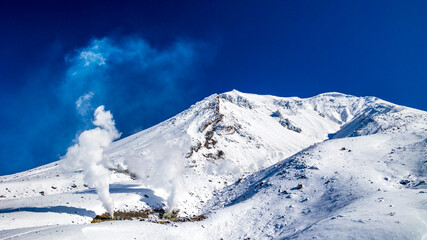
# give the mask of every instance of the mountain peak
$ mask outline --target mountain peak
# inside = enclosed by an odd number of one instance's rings
[[[208,218],[223,229],[224,235],[213,237],[235,239],[246,237],[265,238],[256,231],[257,227],[250,224],[262,220],[273,238],[282,239],[295,229],[315,229],[304,225],[326,222],[331,224],[352,217],[345,223],[360,226],[362,215],[352,215],[355,211],[341,211],[342,207],[356,208],[366,207],[386,201],[393,201],[393,197],[382,196],[388,189],[400,199],[392,205],[411,206],[402,199],[410,189],[425,185],[425,168],[421,167],[426,156],[427,116],[425,112],[394,105],[373,97],[359,97],[333,92],[305,98],[249,94],[233,90],[219,94],[214,94],[195,104],[180,114],[141,132],[115,142],[104,151],[109,163],[111,179],[110,191],[117,211],[137,211],[162,208],[170,209],[177,208],[183,217],[209,213]],[[39,210],[49,216],[56,217],[55,224],[69,224],[70,220],[84,223],[105,211],[92,189],[85,184],[82,171],[64,173],[60,161],[15,175],[0,177],[0,198],[6,198],[0,202],[5,210],[1,214],[17,220],[10,221],[7,217],[1,219],[0,230],[48,225],[53,223],[39,217]],[[369,220],[378,215],[392,219],[404,215],[405,211],[397,213],[383,212],[362,220],[371,224],[382,222]],[[26,211],[31,211],[38,218],[29,226]],[[229,235],[244,232],[255,229],[250,235]],[[224,224],[224,215],[234,220]],[[232,229],[244,229],[230,232],[228,224],[234,224]],[[367,203],[351,204],[364,198]],[[384,211],[390,209],[388,202]],[[210,210],[221,212],[220,216]]]
[[[351,95],[338,92],[324,92],[326,93],[321,93],[313,97],[329,96],[330,97],[356,97],[352,95]]]

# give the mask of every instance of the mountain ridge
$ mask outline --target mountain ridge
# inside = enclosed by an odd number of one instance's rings
[[[425,181],[426,170],[421,159],[426,158],[425,143],[427,136],[427,112],[393,104],[375,97],[359,97],[333,92],[306,98],[248,94],[235,90],[209,96],[173,117],[145,130],[117,141],[106,149],[112,181],[110,188],[117,210],[134,210],[150,208],[180,209],[179,215],[184,217],[199,214],[209,215],[204,222],[227,238],[234,239],[249,235],[260,238],[291,238],[304,236],[322,223],[331,223],[327,219],[335,217],[353,226],[352,218],[358,216],[342,212],[346,209],[378,194],[377,188],[397,193],[401,190],[415,199],[422,199],[423,195],[415,192]],[[48,226],[54,224],[84,223],[105,211],[90,186],[86,186],[81,172],[66,173],[61,168],[61,160],[35,169],[16,174],[0,177],[0,208],[8,211],[0,210],[2,230],[33,226]],[[37,214],[52,215],[52,220],[40,221],[29,224],[24,218]],[[408,215],[398,210],[404,220],[416,227],[419,234],[423,225],[408,219]],[[253,220],[246,222],[236,219],[237,214],[246,208],[244,215]],[[364,177],[382,176],[382,180],[358,179],[357,174]],[[408,208],[398,202],[399,209],[417,212],[421,209]],[[353,196],[342,190],[348,183]],[[237,230],[235,234],[226,229],[227,224]],[[235,223],[221,220],[225,216],[234,219]],[[254,216],[259,216],[259,225],[254,225]],[[345,236],[345,228],[340,225],[340,235]],[[403,202],[405,198],[386,193]],[[45,211],[56,206],[56,210],[49,214]],[[354,206],[357,211],[365,211],[364,207]],[[410,184],[402,185],[399,181],[409,180]],[[384,163],[375,163],[375,155]],[[268,222],[279,225],[267,227]],[[266,215],[262,211],[272,214],[273,218]],[[290,217],[279,218],[281,213]],[[325,238],[325,233],[315,232]],[[27,209],[20,212],[13,208]],[[410,225],[404,225],[404,229],[410,229]],[[9,221],[10,216],[18,220]],[[246,233],[243,228],[251,228]],[[58,216],[61,211],[65,216]]]

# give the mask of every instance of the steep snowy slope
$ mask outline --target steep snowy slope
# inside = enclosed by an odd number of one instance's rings
[[[315,237],[328,240],[332,236],[337,239],[420,239],[427,234],[427,208],[426,183],[427,135],[424,131],[423,136],[416,134],[380,134],[327,141],[307,149],[288,159],[243,180],[234,186],[230,186],[222,193],[215,197],[206,209],[218,209],[213,216],[222,216],[229,224],[212,219],[215,231],[225,233],[220,236],[230,239],[247,237],[256,238],[271,238],[275,239],[288,238],[311,239]]]
[[[336,93],[328,93],[305,99],[255,95],[232,91],[207,98],[174,117],[151,128],[116,142],[106,150],[111,161],[111,192],[117,209],[132,210],[163,207],[179,209],[182,216],[205,213],[209,218],[201,222],[177,224],[178,228],[149,223],[131,222],[116,222],[100,225],[96,228],[85,225],[70,227],[53,227],[40,232],[39,228],[33,229],[9,230],[27,227],[88,223],[95,215],[105,212],[94,191],[84,184],[82,172],[67,173],[60,168],[61,161],[22,173],[0,177],[0,231],[0,237],[17,236],[36,238],[64,231],[65,236],[78,233],[90,238],[119,236],[138,237],[162,233],[159,238],[175,237],[188,238],[196,231],[200,234],[199,239],[283,238],[319,236],[325,238],[332,232],[343,237],[360,236],[370,229],[381,228],[377,236],[404,237],[410,238],[424,235],[426,198],[419,188],[425,188],[426,166],[427,116],[425,112],[395,105],[373,97],[357,97]],[[378,214],[372,216],[374,209]]]

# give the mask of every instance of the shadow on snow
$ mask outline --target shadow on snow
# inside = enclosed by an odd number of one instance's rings
[[[96,216],[95,212],[90,210],[85,210],[87,209],[73,207],[65,206],[54,206],[50,207],[30,207],[16,208],[0,209],[0,214],[6,213],[21,212],[31,212],[40,213],[47,212],[62,213],[75,214],[86,217],[90,217],[92,218]]]
[[[164,199],[154,194],[154,191],[150,189],[140,187],[140,185],[138,184],[127,184],[118,183],[114,184],[110,184],[110,193],[113,194],[127,193],[132,194],[137,194],[141,197],[140,201],[146,203],[150,208],[155,209],[162,208],[163,206]],[[75,193],[79,194],[96,194],[96,190],[94,189],[89,189],[87,190],[81,191]]]

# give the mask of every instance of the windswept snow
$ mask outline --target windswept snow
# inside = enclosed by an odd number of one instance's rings
[[[418,239],[427,238],[427,198],[425,193],[427,172],[427,112],[393,104],[374,97],[358,97],[337,93],[326,93],[309,98],[264,96],[233,91],[209,96],[178,115],[146,130],[113,143],[104,150],[111,162],[109,174],[111,178],[110,191],[116,210],[134,210],[152,208],[180,209],[179,215],[206,214],[208,218],[200,222],[177,223],[166,225],[135,221],[118,221],[87,225],[92,218],[105,211],[94,190],[84,184],[83,171],[63,172],[58,166],[60,161],[21,173],[0,177],[0,231],[0,238],[11,239],[44,238],[109,239],[113,238],[128,239],[309,239],[349,239]]]

